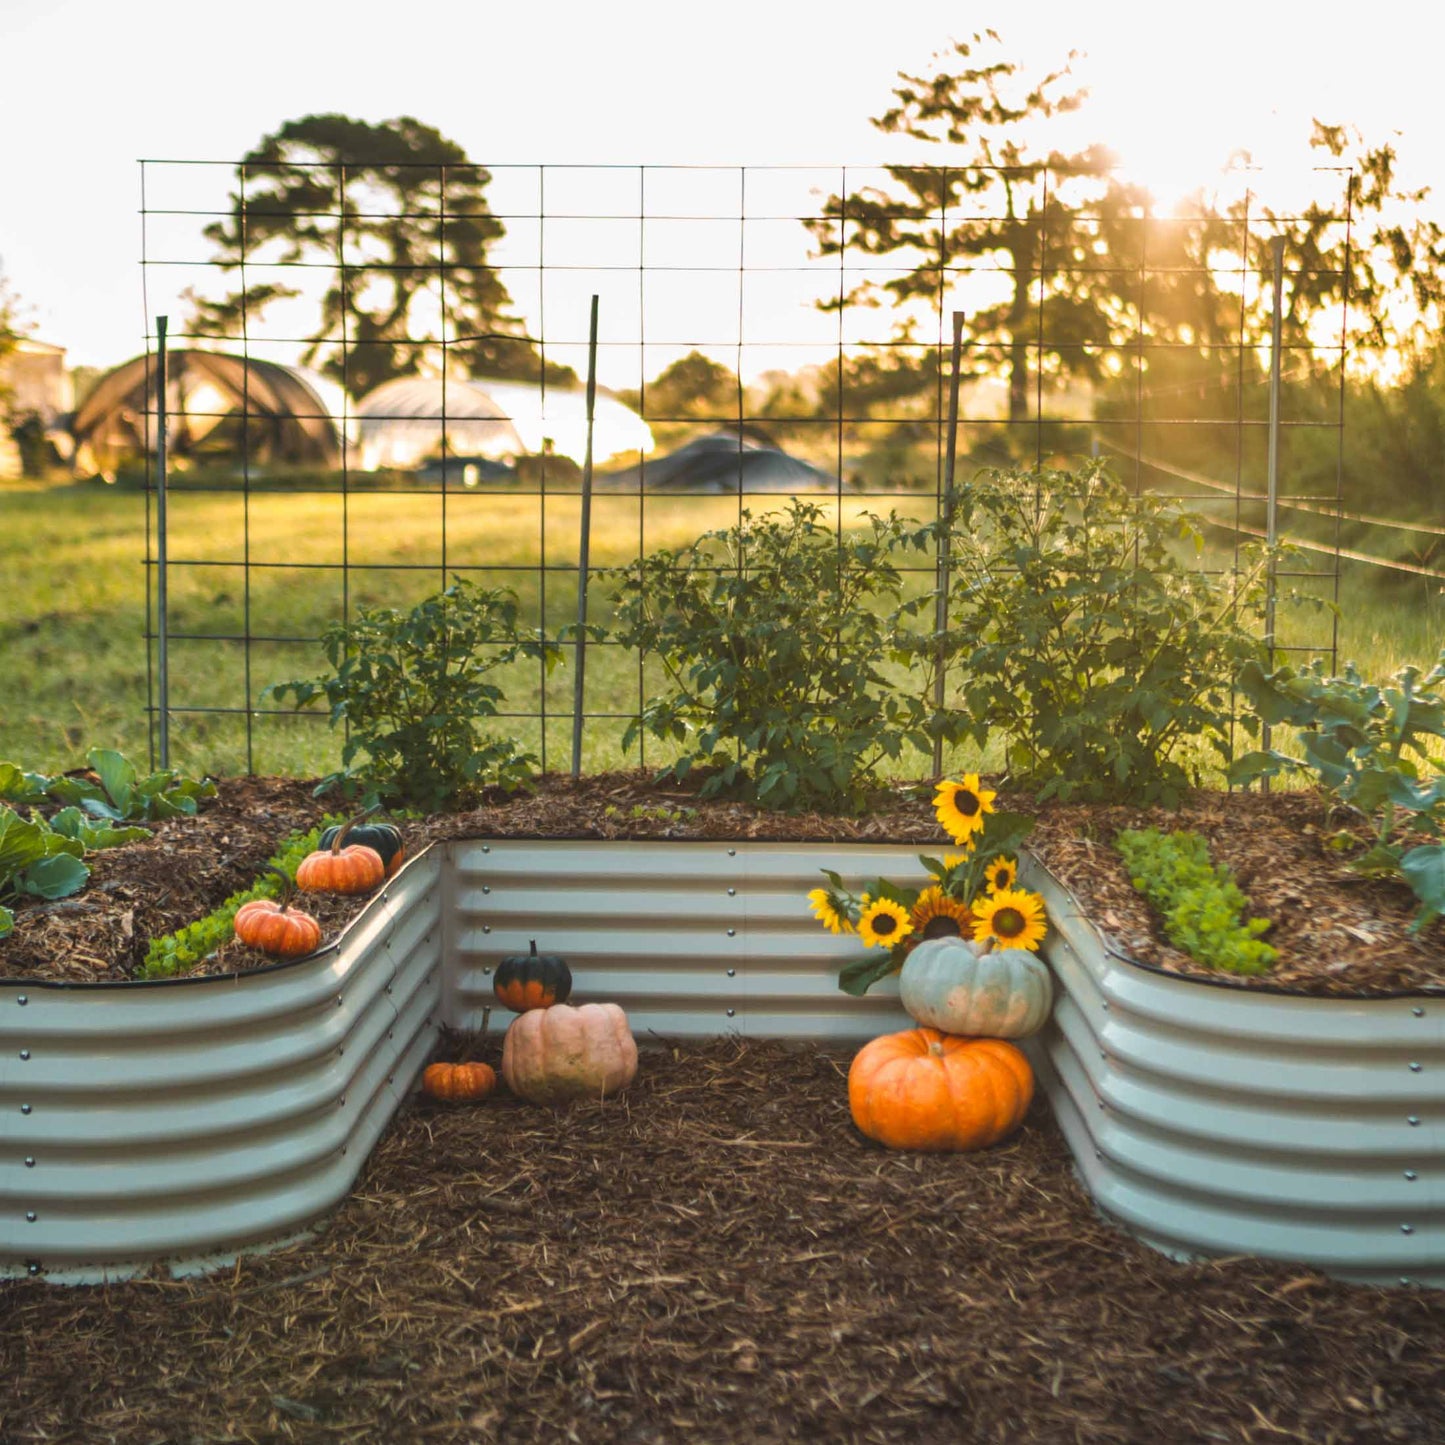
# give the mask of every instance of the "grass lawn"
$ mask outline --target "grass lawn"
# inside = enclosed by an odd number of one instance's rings
[[[170,501],[170,686],[175,709],[275,707],[259,697],[267,683],[319,674],[325,662],[311,638],[357,605],[411,605],[459,568],[486,585],[510,585],[549,633],[576,617],[577,496],[464,493],[186,493],[181,483]],[[0,486],[0,630],[8,682],[0,694],[0,757],[49,772],[78,765],[90,745],[114,746],[142,760],[148,752],[146,641],[146,495],[97,485],[21,484]],[[1421,579],[1383,590],[1369,569],[1346,563],[1339,619],[1339,655],[1381,678],[1408,662],[1429,666],[1445,637],[1445,600]],[[591,564],[597,567],[628,562],[642,550],[681,543],[738,519],[736,498],[599,495],[594,499]],[[624,722],[653,678],[635,657],[603,645],[588,652],[586,709],[591,714],[584,737],[583,766],[590,772],[640,761],[619,747]],[[531,664],[506,681],[516,733],[556,771],[570,764],[573,670],[559,667],[544,686]],[[322,719],[260,716],[251,720],[250,759],[256,772],[310,775],[335,766],[339,743]],[[188,770],[231,774],[247,770],[247,728],[244,718],[201,711],[172,718],[172,762]],[[1281,610],[1280,641],[1314,647],[1330,643],[1331,616]],[[930,499],[904,495],[845,503],[845,512],[928,507]],[[960,767],[994,766],[998,760],[969,753],[954,760]],[[782,498],[752,498],[757,513],[782,507]],[[593,593],[593,620],[607,620],[603,600]],[[249,632],[253,642],[204,640]],[[351,564],[348,574],[325,569],[341,562],[344,550]],[[1307,586],[1329,596],[1330,583]],[[662,761],[653,749],[641,762]]]

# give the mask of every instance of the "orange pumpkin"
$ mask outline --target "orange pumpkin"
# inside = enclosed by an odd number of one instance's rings
[[[332,839],[329,847],[309,853],[297,868],[296,885],[303,891],[351,895],[369,892],[382,882],[386,874],[386,866],[377,850],[362,844],[346,844],[346,836],[359,817],[344,824]]]
[[[483,1100],[493,1092],[496,1084],[496,1072],[489,1064],[479,1062],[455,1063],[438,1062],[427,1066],[423,1074],[423,1090],[430,1096],[450,1102]]]
[[[891,1148],[936,1151],[985,1149],[1009,1135],[1021,1123],[1033,1096],[1033,1074],[1020,1049],[1003,1040],[956,1037],[925,1027],[875,1038],[856,1055],[848,1076],[849,1105],[855,1124],[866,1135]]]
[[[308,913],[288,907],[293,890],[290,878],[280,869],[267,865],[282,878],[284,890],[281,900],[259,899],[247,902],[238,909],[233,920],[233,932],[242,942],[272,956],[297,957],[311,953],[320,945],[322,934],[321,924]]]

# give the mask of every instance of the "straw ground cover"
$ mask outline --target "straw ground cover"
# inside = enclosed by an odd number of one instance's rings
[[[0,640],[8,672],[0,695],[0,755],[49,772],[77,765],[91,745],[102,744],[142,758],[146,755],[145,495],[97,485],[6,484],[0,491],[0,577]],[[171,502],[172,558],[244,561],[243,509],[249,508],[252,562],[289,564],[252,570],[249,601],[239,566],[175,567],[170,575],[172,633],[235,633],[249,621],[254,636],[315,637],[343,611],[342,579],[316,565],[340,562],[344,532],[353,562],[367,564],[348,578],[349,604],[408,605],[441,587],[441,497],[354,492],[343,505],[340,495],[188,493],[178,487]],[[545,535],[537,497],[462,493],[446,497],[447,566],[476,567],[484,585],[512,585],[527,611],[553,630],[575,618],[576,496],[548,496]],[[1381,679],[1406,663],[1434,659],[1445,631],[1445,598],[1420,583],[1382,594],[1362,568],[1347,571],[1341,600],[1340,653]],[[644,549],[681,544],[738,518],[736,498],[649,497],[640,523],[637,497],[599,496],[594,514],[593,565],[626,563]],[[600,646],[588,655],[587,708],[617,717],[588,722],[583,765],[593,771],[634,763],[619,747],[626,714],[635,709],[640,685],[637,658]],[[183,706],[245,706],[248,694],[241,648],[233,643],[176,642],[172,654],[173,702]],[[264,718],[255,723],[255,768],[262,773],[317,775],[334,768],[340,744],[320,719]],[[189,771],[232,775],[245,767],[244,727],[236,717],[180,716],[173,725],[173,761]],[[267,682],[307,675],[321,656],[311,645],[254,643],[248,692],[253,707]],[[566,666],[553,673],[546,688],[548,761],[555,767],[570,756],[572,676]],[[1281,613],[1281,642],[1290,645],[1328,641],[1329,618],[1291,614]],[[516,711],[535,713],[539,668],[508,679]],[[850,518],[866,505],[917,512],[925,499],[906,494],[845,504]],[[530,717],[514,722],[524,745],[539,751],[543,731]],[[999,759],[970,755],[952,761],[970,768],[995,766]],[[560,570],[547,572],[545,610],[536,568],[540,560]],[[777,509],[783,499],[748,499],[756,510]],[[606,607],[601,596],[593,598],[594,618]]]

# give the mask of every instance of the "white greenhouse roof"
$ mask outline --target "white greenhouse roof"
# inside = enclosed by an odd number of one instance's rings
[[[549,451],[583,464],[587,431],[585,391],[512,382],[430,378],[397,378],[366,394],[355,409],[362,470],[413,468],[436,454],[442,442],[444,417],[447,448],[452,455],[507,459]],[[598,394],[594,410],[594,459],[599,465],[618,455],[653,451],[653,435],[644,420],[614,398]]]

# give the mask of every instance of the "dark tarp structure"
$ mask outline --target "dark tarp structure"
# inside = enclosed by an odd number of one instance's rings
[[[598,485],[617,490],[645,490],[649,492],[752,493],[781,493],[835,491],[838,487],[838,477],[787,453],[757,428],[746,427],[741,430],[725,430],[696,438],[665,456],[648,460],[644,467],[633,467],[599,476]]]
[[[250,460],[263,465],[282,464],[331,468],[341,465],[341,392],[325,379],[296,367],[216,352],[182,349],[167,352],[168,455],[188,462],[211,451],[238,462],[244,446]],[[140,355],[104,375],[71,422],[77,470],[104,474],[156,447],[155,397],[157,357]]]

